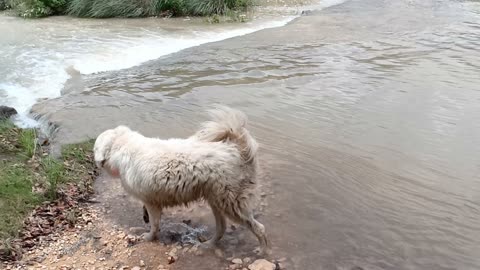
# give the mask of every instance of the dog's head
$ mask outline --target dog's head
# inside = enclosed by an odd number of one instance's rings
[[[118,137],[130,131],[129,127],[123,126],[119,126],[114,129],[110,129],[105,131],[98,136],[95,142],[94,147],[94,157],[97,167],[101,168],[105,168],[112,174],[114,174],[112,169],[108,162],[111,156],[112,148],[114,144]]]

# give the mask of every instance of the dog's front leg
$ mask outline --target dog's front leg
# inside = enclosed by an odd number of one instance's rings
[[[150,232],[146,233],[142,235],[145,240],[150,241],[157,239],[157,234],[159,229],[159,225],[162,212],[162,208],[158,207],[159,206],[154,206],[147,204],[145,204],[148,213],[150,224]]]

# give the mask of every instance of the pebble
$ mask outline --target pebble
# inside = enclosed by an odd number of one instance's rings
[[[236,258],[232,260],[232,263],[235,264],[242,264],[243,263],[242,259],[238,258]]]
[[[251,262],[251,258],[247,257],[243,259],[243,263],[246,264],[250,263]]]
[[[143,267],[145,266],[145,262],[142,260],[140,260],[140,266]]]
[[[177,251],[176,247],[175,249],[174,247],[172,250],[171,249],[169,253],[168,251],[168,255],[173,256],[175,256]]]
[[[276,269],[276,265],[264,259],[258,259],[248,266],[248,269],[251,270],[274,270]]]
[[[133,270],[141,270],[141,267],[137,266],[136,266],[131,269]],[[124,267],[124,269],[125,269],[125,268]]]

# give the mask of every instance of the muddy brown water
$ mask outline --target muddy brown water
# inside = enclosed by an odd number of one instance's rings
[[[83,76],[81,86],[59,98],[38,104],[33,110],[61,126],[55,139],[62,143],[78,141],[119,124],[126,124],[150,136],[170,137],[190,135],[205,117],[204,110],[215,103],[227,104],[245,111],[250,116],[252,132],[262,144],[261,153],[269,177],[263,177],[267,192],[266,205],[259,218],[266,225],[273,247],[275,257],[286,257],[290,269],[460,269],[480,269],[480,182],[478,178],[480,157],[480,1],[414,1],[351,0],[339,5],[301,17],[286,26],[185,50],[131,69]],[[230,247],[230,239],[239,239],[232,255],[246,255],[257,243],[248,233],[232,231],[223,244]],[[141,224],[141,209],[134,205],[116,221],[127,226]],[[192,258],[179,263],[183,269],[212,269],[212,259]],[[166,220],[177,221],[196,214],[183,212],[176,219],[174,214]],[[211,216],[204,223],[209,231],[213,230]]]

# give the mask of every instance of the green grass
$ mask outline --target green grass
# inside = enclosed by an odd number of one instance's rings
[[[11,131],[15,126],[12,121],[7,120],[4,120],[0,121],[0,134],[4,134]]]
[[[90,162],[89,154],[90,154],[93,148],[95,140],[93,139],[80,143],[71,145],[67,145],[62,148],[62,155],[64,158],[72,160],[85,164]]]
[[[42,196],[32,193],[33,177],[30,171],[24,164],[10,161],[9,162],[3,161],[0,164],[0,239],[4,240],[5,239],[17,235],[19,229],[21,228],[23,219],[27,213],[43,200]]]
[[[91,179],[91,173],[94,167],[92,160],[93,140],[78,144],[68,145],[62,148],[62,155],[60,159],[56,159],[50,156],[43,156],[44,150],[40,147],[36,148],[36,131],[32,129],[20,129],[16,127],[9,121],[0,121],[0,223],[0,245],[7,246],[11,239],[18,236],[18,231],[22,228],[23,220],[30,211],[44,201],[57,199],[59,190],[66,184],[75,183],[82,190],[89,188],[89,184],[83,183],[85,179]]]
[[[19,142],[20,146],[23,150],[23,151],[27,158],[30,158],[34,156],[36,149],[37,141],[36,130],[34,129],[21,129],[19,133]]]
[[[46,176],[47,183],[47,191],[45,197],[53,200],[57,198],[57,190],[59,185],[66,182],[65,174],[66,176],[65,168],[62,162],[52,157],[47,157],[42,159],[41,164],[44,172]]]
[[[2,120],[0,123],[0,151],[8,153],[9,152],[16,152],[21,156],[26,159],[33,157],[36,149],[36,144],[37,140],[36,131],[33,129],[22,129],[16,128],[12,122],[8,120]]]

